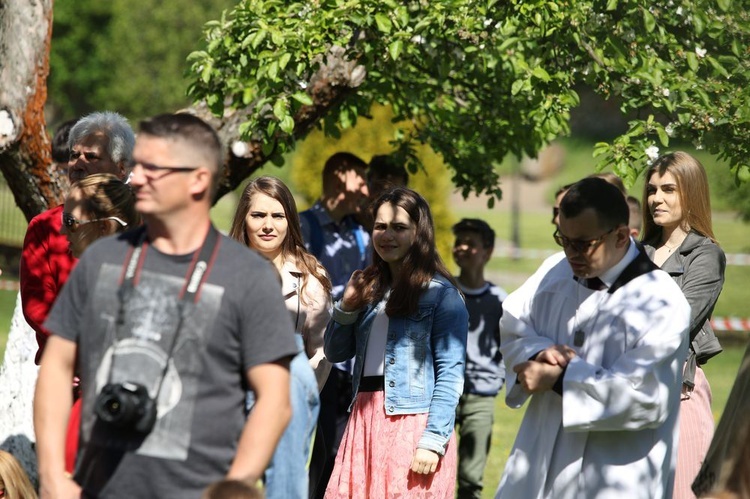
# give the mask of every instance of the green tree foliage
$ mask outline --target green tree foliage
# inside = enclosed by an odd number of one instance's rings
[[[414,124],[403,138],[428,143],[453,168],[453,181],[467,195],[471,190],[499,195],[498,176],[491,162],[509,154],[534,156],[545,143],[569,132],[569,111],[580,102],[574,88],[585,84],[606,98],[620,97],[622,112],[637,114],[626,132],[611,143],[598,144],[596,155],[630,185],[647,165],[648,154],[678,138],[701,147],[725,160],[739,182],[750,177],[747,160],[750,146],[750,12],[744,3],[728,0],[600,0],[578,1],[516,0],[322,0],[299,2],[280,0],[243,0],[227,15],[207,25],[207,49],[191,54],[192,96],[204,100],[219,115],[226,106],[251,110],[241,130],[246,139],[264,142],[276,157],[289,150],[302,130],[295,130],[295,117],[310,101],[308,84],[333,46],[362,66],[351,73],[363,72],[364,82],[325,118],[324,129],[348,128],[375,103],[391,106],[396,120]]]
[[[49,100],[62,119],[102,109],[116,110],[134,119],[164,112],[170,112],[189,105],[190,101],[186,94],[188,83],[185,73],[187,55],[200,44],[203,25],[208,18],[219,16],[222,10],[235,4],[234,0],[192,0],[188,2],[172,0],[142,0],[136,3],[124,0],[95,1],[91,0],[56,0],[55,5],[50,61]]]
[[[328,137],[321,131],[314,131],[301,142],[290,157],[291,177],[293,188],[306,201],[307,205],[300,204],[299,209],[305,209],[319,198],[322,188],[322,172],[325,161],[334,153],[342,151],[350,152],[369,162],[374,155],[389,154],[395,150],[392,141],[401,133],[401,129],[410,125],[392,123],[393,114],[390,109],[377,105],[370,114],[371,118],[358,120],[356,127],[343,131],[339,138]],[[448,196],[451,191],[451,187],[447,169],[441,158],[428,147],[421,146],[410,152],[416,155],[423,168],[410,173],[409,186],[424,196],[430,205],[436,228],[436,235],[438,250],[448,265],[452,263],[451,251],[453,240],[451,229],[455,219],[448,206]]]
[[[112,17],[112,2],[104,2],[92,0],[57,0],[54,5],[52,39],[49,58],[50,70],[47,82],[48,90],[48,103],[59,117],[57,121],[62,121],[91,111],[96,107],[94,95],[99,87],[110,86],[111,82],[110,73],[104,62],[104,54],[112,45],[109,35],[109,28]]]

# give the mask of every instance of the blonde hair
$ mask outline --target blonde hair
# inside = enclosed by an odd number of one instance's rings
[[[643,230],[642,241],[652,241],[661,236],[662,228],[655,223],[648,205],[648,182],[653,174],[657,173],[662,177],[667,171],[674,176],[683,216],[681,223],[718,244],[713,234],[708,180],[704,167],[698,160],[689,154],[681,151],[677,151],[662,156],[656,159],[646,172],[642,201],[644,206],[643,213]]]
[[[72,189],[78,189],[82,195],[82,210],[96,218],[117,217],[128,224],[125,228],[116,223],[117,231],[130,229],[140,225],[140,216],[135,208],[135,198],[130,187],[121,181],[117,176],[110,174],[94,174],[85,177],[73,184]]]
[[[37,495],[26,473],[16,458],[11,454],[0,449],[0,487],[5,493],[4,499],[36,499]]]

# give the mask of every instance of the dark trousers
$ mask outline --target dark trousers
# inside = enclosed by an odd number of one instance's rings
[[[352,400],[352,378],[350,374],[334,367],[331,372],[320,394],[320,411],[309,471],[310,479],[310,499],[323,499],[327,485],[334,467],[336,454],[343,436],[349,415],[348,408]]]

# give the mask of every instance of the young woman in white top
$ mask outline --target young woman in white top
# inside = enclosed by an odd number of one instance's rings
[[[297,341],[301,351],[293,360],[290,366],[292,387],[290,391],[293,416],[278,445],[265,476],[265,491],[267,499],[308,498],[308,474],[306,470],[311,442],[315,431],[319,409],[319,391],[325,382],[331,366],[323,354],[323,335],[331,314],[331,284],[323,268],[314,256],[308,253],[304,246],[296,204],[287,186],[276,177],[264,176],[251,181],[243,191],[232,225],[230,236],[257,251],[273,263],[281,277],[283,295],[295,325]]]

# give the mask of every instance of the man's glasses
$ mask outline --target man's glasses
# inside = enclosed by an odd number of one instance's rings
[[[173,172],[188,172],[196,170],[201,167],[179,166],[163,166],[142,162],[134,162],[131,169],[135,169],[137,166],[141,167],[146,177],[152,179],[163,177]],[[162,175],[157,177],[156,174],[161,171],[166,172]]]
[[[570,239],[560,233],[558,228],[554,233],[553,237],[556,243],[564,248],[570,248],[579,253],[585,254],[591,251],[600,245],[608,235],[618,228],[614,227],[600,236],[596,238],[588,240],[578,240]]]
[[[112,220],[116,222],[123,227],[127,227],[127,223],[119,218],[114,216],[91,220],[80,220],[75,218],[72,214],[63,211],[62,216],[62,225],[68,229],[72,233],[76,232],[77,228],[84,225],[92,223],[101,221]]]

